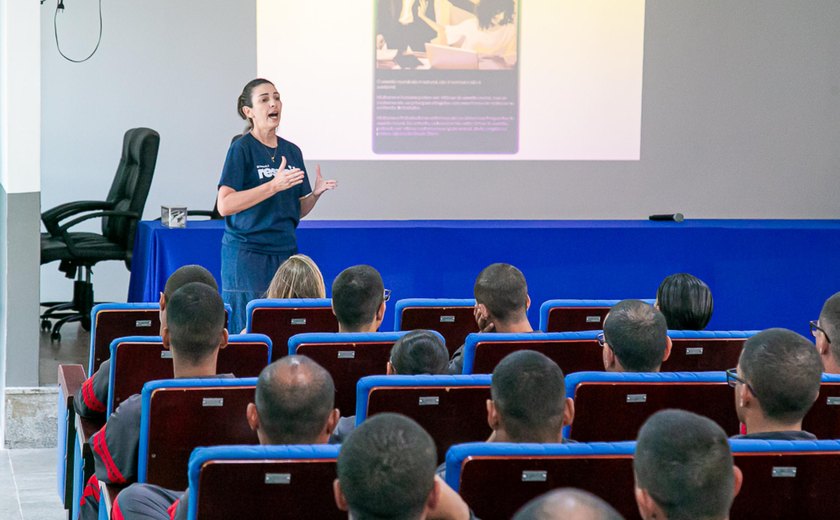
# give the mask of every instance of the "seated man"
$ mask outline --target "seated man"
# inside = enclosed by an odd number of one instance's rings
[[[255,394],[255,402],[248,405],[245,415],[249,425],[257,434],[260,444],[267,445],[294,444],[325,444],[338,419],[338,410],[334,408],[335,387],[331,375],[318,364],[304,356],[288,356],[276,361],[262,370],[258,379]],[[186,518],[189,496],[189,490],[182,494],[149,484],[134,484],[119,494],[114,505],[114,517],[126,520],[151,519],[165,520]]]
[[[609,372],[658,372],[663,362],[669,357],[671,349],[671,341],[667,334],[667,326],[665,318],[662,313],[649,304],[640,300],[623,300],[613,306],[604,321],[603,338],[598,338],[602,345],[602,353],[605,370]]]
[[[435,375],[446,374],[449,359],[446,347],[437,335],[427,330],[414,330],[404,335],[393,345],[386,368],[386,375],[415,375],[422,374]],[[330,444],[340,444],[354,430],[356,415],[341,418],[330,439]]]
[[[386,307],[386,302],[390,295],[385,291],[382,279],[378,271],[369,265],[358,265],[347,268],[338,275],[332,284],[332,308],[338,322],[340,332],[377,332],[383,320]]]
[[[633,462],[635,478],[635,495],[640,514],[644,520],[655,519],[689,519],[724,520],[729,517],[729,511],[742,483],[742,473],[733,463],[733,459],[726,435],[722,428],[709,419],[692,413],[680,410],[663,410],[651,416],[640,429]]]
[[[530,501],[516,513],[513,520],[623,520],[622,516],[610,505],[600,498],[588,492],[573,488],[562,488],[550,492]]]
[[[487,267],[478,275],[474,287],[474,296],[476,301],[474,314],[480,332],[522,333],[533,332],[527,313],[530,303],[526,281],[522,272],[511,264],[496,263]],[[461,374],[463,367],[463,345],[453,354],[449,369],[449,374]]]
[[[167,320],[162,332],[163,346],[172,351],[174,378],[216,377],[216,367],[218,351],[227,345],[228,333],[224,327],[225,317],[224,305],[217,290],[202,282],[192,282],[175,291],[167,305]],[[140,394],[135,394],[121,403],[102,428],[90,438],[95,464],[95,471],[88,483],[83,495],[80,519],[97,519],[99,493],[98,480],[117,485],[128,484],[136,480],[137,474],[141,408]]]
[[[825,373],[829,373],[840,374],[840,291],[826,300],[823,307],[817,323],[811,322],[811,330],[816,342],[816,347],[821,357]]]
[[[786,329],[776,328],[763,331],[748,339],[744,344],[737,368],[727,371],[727,379],[735,389],[735,405],[738,417],[745,426],[747,434],[736,437],[741,438],[775,440],[815,440],[816,436],[802,430],[802,420],[818,397],[823,366],[819,355],[810,342],[799,334]]]
[[[74,397],[74,410],[79,416],[90,419],[104,419],[105,417],[110,371],[110,359],[103,362],[95,373],[85,381]],[[212,274],[202,266],[196,265],[186,265],[178,269],[170,276],[160,297],[160,329],[159,334],[163,336],[163,331],[166,326],[166,307],[173,293],[186,284],[194,282],[202,282],[218,291],[218,286]]]
[[[366,421],[352,433],[343,445],[337,461],[337,478],[334,484],[334,495],[337,506],[343,511],[347,511],[350,518],[382,518],[412,520],[422,520],[426,518],[459,519],[473,518],[467,506],[459,496],[440,479],[435,476],[436,450],[434,442],[427,432],[414,421],[399,414],[381,413]]]

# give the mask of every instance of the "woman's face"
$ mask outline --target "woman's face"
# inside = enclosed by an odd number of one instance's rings
[[[278,92],[273,84],[269,83],[264,83],[254,88],[252,94],[251,101],[252,107],[243,107],[243,113],[253,121],[254,128],[259,129],[276,129],[279,125],[282,109],[282,103]]]

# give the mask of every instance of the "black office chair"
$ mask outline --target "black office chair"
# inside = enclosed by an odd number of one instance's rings
[[[63,204],[42,213],[41,217],[47,232],[41,234],[41,265],[59,260],[59,269],[69,278],[75,278],[72,302],[62,303],[46,302],[41,305],[49,308],[41,315],[41,330],[52,329],[51,340],[60,340],[60,329],[65,322],[79,321],[85,330],[90,330],[90,311],[94,304],[91,276],[93,265],[103,260],[122,260],[130,270],[136,227],[142,216],[155,168],[160,140],[159,132],[146,128],[134,128],[125,132],[122,154],[111,188],[105,201],[80,201]],[[94,218],[101,219],[101,233],[70,231],[74,226]],[[50,319],[58,319],[53,326]]]

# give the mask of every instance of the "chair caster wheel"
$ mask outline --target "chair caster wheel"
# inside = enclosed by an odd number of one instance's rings
[[[41,322],[40,327],[42,331],[49,331],[52,327],[52,326],[51,322],[47,319],[43,319]]]
[[[50,336],[51,341],[61,341],[61,335],[58,331],[54,331]]]

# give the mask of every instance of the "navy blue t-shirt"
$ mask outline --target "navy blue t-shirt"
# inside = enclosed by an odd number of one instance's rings
[[[251,251],[267,254],[278,254],[296,251],[295,229],[300,221],[300,199],[312,192],[308,177],[305,173],[303,182],[295,187],[279,192],[250,208],[225,218],[226,226],[223,243]],[[278,136],[278,146],[277,151],[264,145],[249,133],[231,144],[224,166],[219,185],[242,191],[256,187],[273,179],[284,156],[287,162],[286,169],[298,168],[306,172],[300,147]]]

